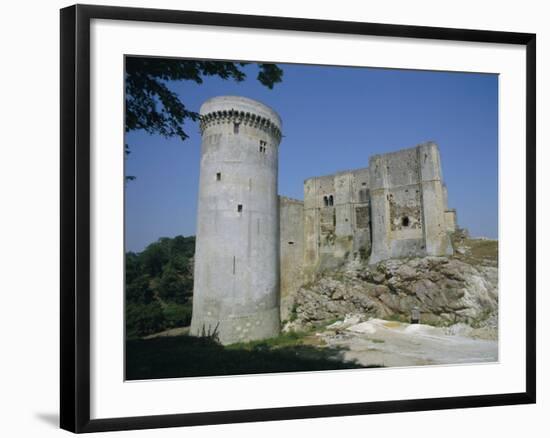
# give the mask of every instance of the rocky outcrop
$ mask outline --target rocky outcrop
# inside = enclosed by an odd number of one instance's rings
[[[387,260],[371,266],[356,262],[351,262],[337,270],[323,273],[312,283],[302,286],[295,296],[290,321],[287,325],[286,329],[297,329],[344,318],[348,314],[361,315],[365,320],[371,317],[404,321],[409,321],[414,308],[419,312],[421,322],[436,325],[447,325],[463,323],[473,327],[481,327],[489,321],[496,326],[496,318],[498,306],[498,269],[494,263],[481,263],[453,257],[425,257]]]

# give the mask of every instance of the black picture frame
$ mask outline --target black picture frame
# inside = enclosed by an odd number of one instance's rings
[[[61,150],[61,226],[60,355],[60,427],[76,433],[261,421],[343,416],[536,403],[536,397],[536,233],[536,38],[536,34],[399,25],[292,18],[104,6],[74,5],[61,10],[60,28]],[[527,160],[526,235],[526,392],[343,404],[337,404],[229,411],[191,413],[120,418],[90,419],[90,140],[90,23],[92,19],[123,20],[162,23],[170,23],[346,34],[512,44],[526,46],[526,156]]]

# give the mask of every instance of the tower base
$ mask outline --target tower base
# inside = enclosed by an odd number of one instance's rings
[[[211,336],[217,340],[223,345],[233,344],[239,342],[247,342],[257,340],[266,339],[278,336],[280,332],[280,312],[278,307],[271,309],[257,312],[253,314],[240,316],[233,316],[220,320],[212,316],[202,315],[192,318],[192,322],[190,332],[191,336]]]

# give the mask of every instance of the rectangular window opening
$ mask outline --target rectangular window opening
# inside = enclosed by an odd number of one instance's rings
[[[243,208],[242,204],[238,204],[237,209],[238,212],[241,213]]]
[[[217,172],[219,173],[216,173],[216,180],[219,181],[221,180],[221,172]]]
[[[239,132],[239,123],[234,123],[233,130],[234,134],[238,134]]]

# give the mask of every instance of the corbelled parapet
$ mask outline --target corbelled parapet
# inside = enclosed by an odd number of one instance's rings
[[[202,135],[207,127],[217,124],[241,124],[245,126],[250,126],[264,131],[270,134],[280,142],[282,135],[281,130],[282,124],[280,118],[272,109],[261,103],[250,99],[238,96],[220,96],[208,100],[201,106],[200,113],[200,128]]]

